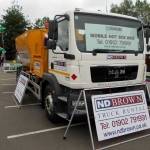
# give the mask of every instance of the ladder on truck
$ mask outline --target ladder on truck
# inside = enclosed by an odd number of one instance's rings
[[[25,76],[29,79],[28,82],[28,86],[26,87],[39,101],[41,97],[40,86],[32,80],[31,75],[23,71],[21,71],[21,74]],[[29,86],[30,85],[32,86]]]

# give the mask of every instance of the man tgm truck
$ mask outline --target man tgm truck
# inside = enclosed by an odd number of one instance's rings
[[[146,69],[144,52],[146,48],[144,44],[144,40],[143,25],[137,18],[115,14],[105,14],[99,11],[92,12],[80,9],[76,9],[75,11],[69,11],[64,14],[58,15],[55,16],[53,21],[49,21],[49,27],[48,31],[43,29],[36,29],[27,31],[23,34],[16,38],[16,46],[20,60],[23,65],[22,69],[24,74],[28,77],[30,81],[28,86],[31,91],[40,99],[42,104],[45,109],[50,120],[54,122],[59,115],[64,118],[68,118],[71,116],[81,89],[88,89],[87,96],[87,100],[89,111],[92,108],[91,103],[91,95],[114,93],[121,92],[139,90],[144,90],[148,102],[148,94],[145,82]],[[82,115],[86,112],[82,96],[77,108],[75,115]],[[149,38],[147,35],[147,41]]]

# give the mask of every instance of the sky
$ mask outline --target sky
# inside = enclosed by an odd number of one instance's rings
[[[124,0],[0,0],[0,16],[3,14],[5,14],[5,10],[12,5],[14,1],[23,7],[23,12],[25,17],[33,22],[34,21],[38,18],[41,18],[45,16],[49,17],[52,19],[55,14],[59,14],[68,10],[71,10],[75,8],[82,8],[87,9],[100,10],[104,12],[106,12],[106,4],[107,2],[107,6],[108,10],[109,10],[112,3],[115,4],[119,4]],[[132,0],[134,1],[136,0]]]

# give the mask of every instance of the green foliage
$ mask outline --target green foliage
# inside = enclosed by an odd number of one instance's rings
[[[150,22],[150,5],[147,1],[147,0],[142,1],[140,0],[136,0],[135,4],[134,2],[133,4],[132,0],[124,0],[120,5],[116,5],[112,4],[111,8],[111,12],[116,13],[127,15],[137,17],[141,19],[142,19],[143,22],[146,23]]]
[[[49,19],[49,17],[45,17],[41,18],[38,18],[35,22],[34,27],[36,28],[40,28],[44,27],[45,20],[46,21],[50,20]]]
[[[15,57],[16,52],[15,45],[15,38],[19,35],[24,32],[26,27],[28,23],[25,19],[25,18],[22,12],[22,7],[21,7],[18,5],[12,5],[11,7],[7,9],[5,15],[2,16],[3,20],[3,25],[6,29],[4,35],[4,45],[7,52],[7,55],[6,55],[8,59],[14,59]]]
[[[0,33],[0,46],[1,48],[3,44],[2,39],[2,33]],[[3,22],[0,18],[0,25],[3,25]]]

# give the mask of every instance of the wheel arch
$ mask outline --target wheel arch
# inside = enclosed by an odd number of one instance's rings
[[[57,95],[60,95],[62,91],[61,92],[61,87],[59,83],[58,82],[57,78],[55,77],[56,76],[50,73],[44,73],[43,78],[42,76],[42,81],[40,87],[41,85],[41,97],[43,102],[44,96],[44,91],[46,87],[46,86],[51,85],[53,86],[55,90]]]

